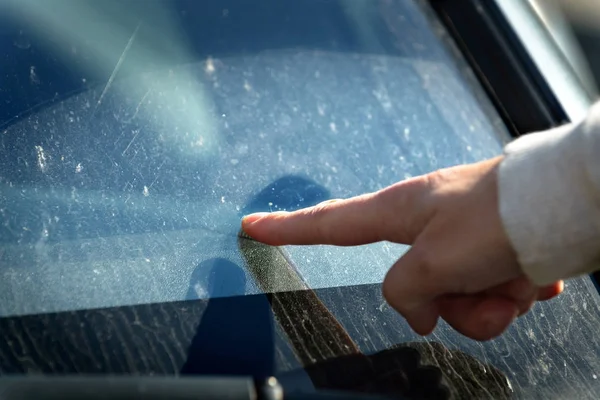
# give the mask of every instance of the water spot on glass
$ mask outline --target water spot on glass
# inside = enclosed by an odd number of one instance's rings
[[[208,296],[208,293],[199,283],[195,283],[194,286],[194,291],[195,291],[198,298],[204,298]]]
[[[37,164],[39,168],[42,172],[46,172],[47,168],[47,158],[43,148],[42,147],[42,146],[37,145],[39,146],[35,146],[35,148],[37,155]]]
[[[31,47],[31,43],[27,37],[23,35],[23,31],[20,31],[20,33],[18,37],[13,41],[13,43],[17,48],[25,50],[30,48]]]
[[[191,147],[202,147],[204,144],[204,139],[203,137],[199,137],[197,140],[190,143],[191,145]]]
[[[39,84],[40,82],[40,81],[36,72],[36,67],[34,66],[30,66],[29,74],[30,82],[33,84]]]
[[[209,75],[212,75],[215,71],[216,70],[214,60],[210,56],[206,59],[205,64],[205,73]]]
[[[248,153],[249,147],[247,144],[241,144],[236,147],[236,149],[238,154],[243,155]]]

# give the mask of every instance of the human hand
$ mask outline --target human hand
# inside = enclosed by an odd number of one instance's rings
[[[385,241],[411,245],[410,249],[391,267],[383,282],[383,293],[389,304],[405,317],[413,330],[422,335],[431,334],[440,316],[460,333],[477,340],[488,340],[501,334],[515,318],[527,312],[537,300],[546,300],[563,292],[563,281],[541,288],[533,285],[521,270],[515,253],[503,228],[498,208],[497,168],[503,157],[498,157],[477,163],[449,168],[397,183],[379,191],[343,200],[332,200],[299,211],[252,214],[242,220],[242,229],[254,239],[272,245],[300,245],[323,244],[350,246]]]

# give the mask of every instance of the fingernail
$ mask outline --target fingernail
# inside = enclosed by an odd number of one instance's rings
[[[247,224],[253,223],[266,216],[270,214],[271,213],[265,212],[258,212],[260,213],[255,213],[247,215],[242,218],[242,223]]]

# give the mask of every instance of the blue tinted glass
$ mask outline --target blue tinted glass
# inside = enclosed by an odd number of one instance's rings
[[[376,190],[392,183],[445,166],[474,161],[498,154],[506,137],[495,116],[442,43],[425,14],[411,2],[368,1],[248,2],[18,1],[5,3],[2,52],[4,57],[1,120],[2,220],[1,315],[207,297],[208,260],[219,258],[243,264],[235,243],[241,215],[250,212],[301,208],[334,197],[345,197]],[[322,247],[288,249],[294,261],[311,288],[380,282],[387,268],[405,250],[401,245],[377,244],[357,249]],[[250,278],[245,285],[224,281],[212,297],[259,292]]]

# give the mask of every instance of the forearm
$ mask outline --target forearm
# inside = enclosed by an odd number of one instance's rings
[[[600,269],[600,103],[593,107],[584,121],[543,132],[526,135],[514,141],[505,148],[505,158],[500,165],[498,178],[500,212],[505,229],[514,248],[524,272],[539,286]]]

